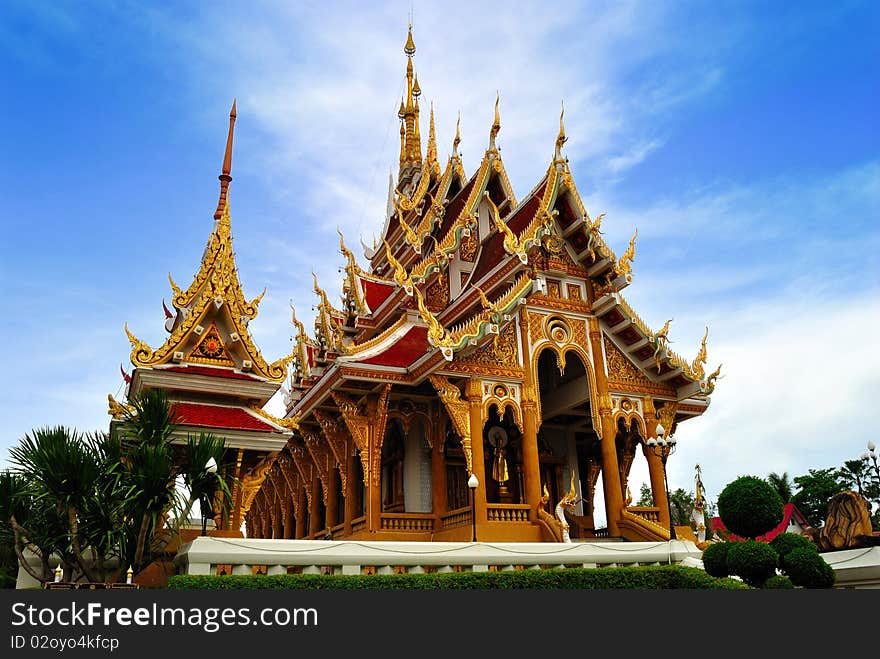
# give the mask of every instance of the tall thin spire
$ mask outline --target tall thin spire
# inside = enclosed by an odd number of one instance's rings
[[[458,157],[458,148],[460,144],[461,140],[460,131],[460,111],[459,111],[456,124],[456,129],[455,136],[453,142],[453,157]]]
[[[559,161],[562,157],[561,152],[564,144],[567,140],[564,124],[564,100],[563,102],[559,122],[559,132],[556,141],[554,159]]]
[[[236,118],[236,99],[234,99],[230,113],[229,129],[221,175],[218,177],[220,181],[220,192],[217,209],[214,214],[214,219],[219,220],[222,216],[227,203],[227,197],[229,184],[232,180],[231,173],[234,126]]]
[[[429,162],[435,162],[437,158],[436,133],[434,116],[433,103],[432,101],[430,105],[429,126],[429,133],[426,154],[426,160]]]
[[[499,110],[500,92],[497,92],[494,113],[494,118],[490,133],[490,137],[489,150],[496,150],[496,138],[501,128],[500,115]]]
[[[422,160],[419,121],[419,98],[421,94],[421,89],[417,77],[414,72],[413,59],[416,49],[412,35],[412,23],[409,22],[407,38],[404,48],[404,52],[407,57],[406,74],[406,91],[398,115],[401,121],[401,152],[399,176],[399,185],[404,186],[411,180],[416,172],[420,169]]]

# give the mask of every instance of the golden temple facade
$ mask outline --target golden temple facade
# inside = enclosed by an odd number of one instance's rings
[[[670,529],[663,464],[647,446],[661,423],[670,437],[677,424],[706,411],[718,372],[706,373],[706,335],[691,360],[668,350],[669,322],[657,332],[640,319],[621,293],[631,283],[636,234],[618,257],[602,237],[602,215],[590,217],[563,153],[566,136],[562,114],[553,155],[542,178],[522,200],[515,197],[498,148],[502,123],[497,99],[487,147],[475,172],[467,174],[458,152],[458,130],[445,165],[439,161],[432,108],[424,153],[420,130],[420,85],[414,70],[415,45],[410,31],[405,45],[407,89],[400,105],[400,155],[397,181],[392,183],[381,240],[365,247],[363,266],[339,234],[345,274],[338,306],[314,279],[317,313],[311,335],[294,314],[294,353],[269,364],[260,355],[245,326],[260,302],[243,298],[232,258],[227,190],[230,179],[233,111],[215,223],[199,274],[186,292],[173,283],[175,313],[169,313],[169,340],[155,351],[130,334],[134,370],[129,397],[145,386],[168,386],[182,406],[191,406],[191,427],[229,429],[236,481],[234,510],[221,525],[234,534],[243,522],[248,537],[277,538],[464,541],[566,541],[572,538],[668,539]],[[655,507],[633,507],[627,492],[631,468],[635,459],[646,459]],[[286,416],[277,419],[261,409],[284,380]],[[596,529],[596,499],[603,501],[605,526]]]

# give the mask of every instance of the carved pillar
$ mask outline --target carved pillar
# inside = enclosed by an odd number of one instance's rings
[[[331,528],[336,525],[338,513],[338,486],[339,472],[334,466],[329,471],[327,484],[328,494],[325,515],[325,524],[327,528]]]
[[[337,392],[331,394],[339,409],[356,445],[360,450],[365,483],[367,488],[367,524],[370,531],[375,532],[380,529],[381,521],[381,450],[384,439],[387,416],[387,405],[391,387],[388,383],[378,396],[368,396],[362,412],[358,405],[349,397]]]
[[[541,498],[540,470],[537,434],[539,424],[538,403],[536,393],[536,379],[533,374],[531,366],[531,356],[528,340],[528,314],[524,307],[520,315],[520,327],[522,343],[522,351],[524,371],[524,382],[522,403],[523,425],[522,450],[524,478],[525,484],[525,501],[529,506],[529,518],[534,521],[537,515],[537,506]]]
[[[620,536],[618,523],[623,507],[623,499],[616,447],[616,428],[611,414],[612,405],[609,393],[602,349],[602,335],[598,321],[594,316],[589,319],[590,329],[590,339],[599,403],[599,412],[601,423],[601,441],[603,487],[609,536]]]
[[[469,407],[470,430],[472,461],[472,471],[477,477],[479,484],[474,493],[475,518],[478,526],[487,520],[487,499],[486,495],[484,451],[483,442],[483,428],[484,422],[482,414],[482,381],[472,377],[466,383],[466,395]]]
[[[357,503],[356,490],[359,484],[355,478],[351,477],[344,481],[345,500],[344,519],[344,534],[347,536],[352,533],[352,521],[355,517],[357,513],[356,506]],[[348,462],[347,473],[352,475],[356,473],[356,461],[358,458],[354,455],[350,455],[345,458]]]
[[[308,530],[306,524],[306,512],[308,504],[306,493],[304,488],[301,484],[294,493],[295,498],[295,508],[297,512],[296,517],[295,538],[300,539],[306,537]]]
[[[273,514],[272,537],[277,539],[284,538],[284,521],[282,508],[282,504],[279,492],[275,490],[273,505]]]
[[[432,510],[437,520],[436,524],[438,529],[441,516],[447,511],[448,507],[446,487],[446,468],[444,452],[445,436],[445,424],[438,408],[433,414],[434,438],[431,454],[432,464]]]
[[[654,505],[659,508],[660,523],[667,529],[670,524],[668,503],[661,459],[643,443],[642,447],[643,453],[647,461]],[[644,415],[647,432],[647,439],[656,438],[656,429],[658,421],[656,415],[653,399],[645,398],[643,403],[644,407]]]
[[[295,517],[293,509],[293,503],[289,491],[282,503],[282,514],[284,523],[283,534],[283,539],[290,539],[294,537],[294,531]]]
[[[309,535],[314,538],[323,529],[324,520],[319,513],[320,500],[321,495],[319,478],[315,474],[308,485],[311,492],[310,502],[311,506],[310,513],[310,522]]]
[[[243,475],[243,460],[244,450],[238,448],[234,473],[235,478],[231,495],[233,506],[233,510],[229,520],[230,528],[234,530],[240,530],[242,523],[242,491],[241,482]]]

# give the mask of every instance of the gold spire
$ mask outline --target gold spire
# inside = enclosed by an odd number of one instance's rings
[[[406,75],[407,83],[405,98],[402,100],[398,115],[401,121],[401,146],[399,178],[403,176],[407,165],[414,165],[418,168],[421,164],[422,159],[420,142],[419,119],[419,108],[418,99],[421,94],[421,90],[417,77],[414,73],[412,58],[416,50],[412,35],[412,24],[410,23],[408,29],[408,35],[404,50],[407,57]]]
[[[458,157],[458,148],[461,141],[460,130],[460,110],[457,119],[455,137],[453,141],[453,157]]]
[[[489,150],[497,150],[496,143],[496,138],[501,128],[499,108],[500,96],[500,92],[496,92],[496,98],[494,114],[494,120],[490,132],[490,139]]]
[[[214,219],[217,220],[221,218],[227,203],[228,184],[232,181],[231,172],[232,152],[234,129],[234,125],[236,117],[236,99],[234,99],[230,113],[229,128],[221,176],[219,176],[220,184],[220,194],[217,208],[214,214]]]
[[[567,140],[564,124],[564,102],[563,100],[559,123],[559,132],[556,141],[555,154],[554,159],[559,161],[562,157],[561,152],[563,145]]]
[[[193,358],[192,353],[205,327],[209,327],[222,315],[231,334],[236,333],[245,358],[237,364],[258,376],[273,382],[281,382],[286,378],[287,367],[292,355],[267,363],[254,343],[247,326],[258,314],[258,306],[266,290],[250,302],[244,297],[234,257],[230,218],[230,207],[227,196],[230,179],[234,120],[237,114],[234,101],[230,115],[230,124],[221,180],[221,194],[214,225],[203,253],[199,270],[187,290],[182,290],[168,274],[174,296],[172,301],[175,308],[188,310],[182,321],[175,326],[163,345],[154,350],[131,333],[126,326],[126,333],[132,346],[131,361],[135,366],[150,367],[183,361],[196,361],[202,357]]]
[[[412,57],[416,51],[416,49],[412,35],[412,23],[409,23],[408,28],[408,35],[407,40],[405,44],[404,51],[408,57]]]
[[[426,161],[430,167],[434,170],[435,174],[439,176],[440,170],[437,153],[436,136],[435,122],[434,118],[433,101],[430,105],[429,126],[429,132],[428,143],[426,153]]]

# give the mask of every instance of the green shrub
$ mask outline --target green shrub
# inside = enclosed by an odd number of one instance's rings
[[[779,494],[771,485],[761,478],[750,476],[741,476],[726,486],[719,496],[718,503],[719,516],[727,529],[732,533],[740,537],[753,539],[770,531],[782,521],[784,512],[784,505]]]
[[[792,589],[796,587],[788,576],[784,575],[774,575],[767,579],[763,586],[764,589]]]
[[[731,542],[717,542],[708,545],[703,551],[702,558],[705,571],[712,576],[720,578],[729,576],[730,572],[727,565],[727,555]]]
[[[536,570],[386,575],[239,575],[211,576],[179,575],[170,577],[167,588],[175,590],[212,589],[346,590],[451,589],[634,589],[638,590],[675,589],[741,589],[746,587],[736,579],[718,579],[697,568],[674,565],[654,566],[556,569]]]
[[[727,565],[730,573],[738,576],[748,584],[754,587],[761,587],[770,577],[774,575],[778,564],[778,555],[775,549],[767,543],[754,540],[748,540],[740,542],[733,542],[727,552]]]
[[[785,572],[796,586],[807,588],[829,588],[833,586],[835,579],[835,575],[833,569],[817,551],[807,548],[799,548],[791,551],[786,557]]]
[[[779,556],[779,566],[784,572],[786,569],[786,561],[789,554],[796,549],[804,549],[818,553],[818,548],[815,544],[809,537],[794,533],[787,532],[776,536],[770,543],[776,550]]]

